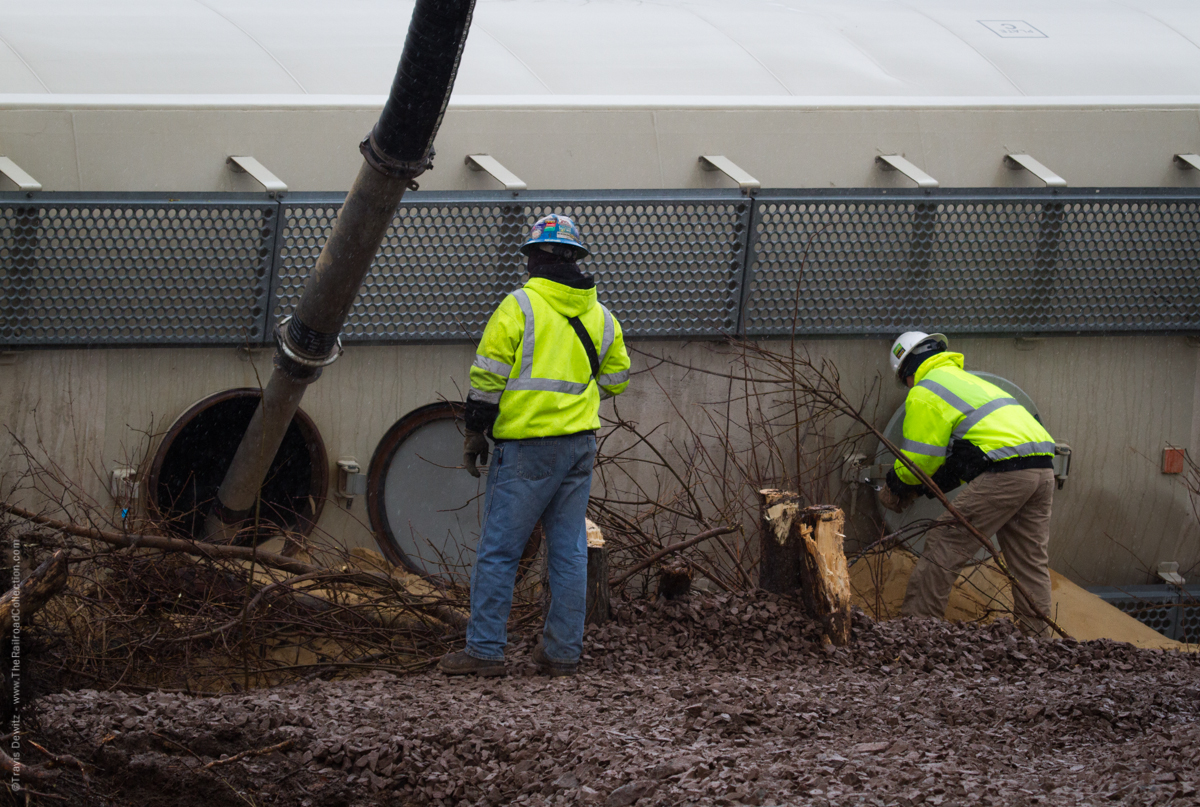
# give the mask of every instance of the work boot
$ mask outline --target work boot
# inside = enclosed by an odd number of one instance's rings
[[[539,640],[532,654],[532,658],[540,673],[555,677],[574,676],[577,671],[577,663],[554,662],[545,655],[543,643]]]
[[[470,655],[464,651],[459,651],[444,655],[437,664],[437,669],[447,676],[474,674],[481,677],[504,676],[506,672],[504,661],[479,659]]]

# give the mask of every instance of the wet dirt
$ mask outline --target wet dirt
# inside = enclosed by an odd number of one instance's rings
[[[382,673],[347,681],[318,681],[222,697],[82,691],[48,695],[37,704],[38,726],[31,738],[59,753],[71,753],[93,766],[87,783],[77,771],[64,770],[51,792],[79,805],[561,805],[865,805],[1200,804],[1200,660],[1196,655],[1135,648],[1123,643],[1025,639],[1007,621],[980,626],[908,619],[876,623],[858,616],[849,648],[828,647],[794,600],[757,592],[735,595],[691,594],[681,599],[619,603],[615,622],[589,631],[579,676],[557,679],[538,677],[528,660],[532,641],[523,637],[510,646],[508,678],[450,680],[434,672],[398,677]],[[222,764],[221,757],[284,743],[279,750]]]

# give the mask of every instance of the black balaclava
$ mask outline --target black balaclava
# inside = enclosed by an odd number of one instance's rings
[[[932,356],[945,351],[946,347],[939,342],[934,341],[926,345],[922,345],[912,351],[904,360],[901,366],[900,377],[903,381],[915,374],[920,365],[927,359]]]
[[[580,257],[576,248],[567,245],[552,244],[536,246],[528,252],[527,270],[530,276],[544,278],[577,289],[588,289],[596,287],[594,278],[580,269],[575,261]]]

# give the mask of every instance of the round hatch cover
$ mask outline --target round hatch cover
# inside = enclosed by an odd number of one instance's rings
[[[463,467],[462,403],[442,402],[415,409],[395,423],[380,442],[370,464],[368,486],[368,513],[382,552],[391,561],[422,575],[461,586],[468,586],[483,517],[487,468],[481,467],[482,476],[476,480]],[[526,560],[537,553],[537,530],[524,551]]]

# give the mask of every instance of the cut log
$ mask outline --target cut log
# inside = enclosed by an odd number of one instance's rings
[[[588,601],[586,614],[583,618],[583,624],[604,624],[612,615],[612,591],[608,582],[608,550],[604,544],[604,534],[592,519],[588,519]]]
[[[20,621],[24,624],[31,615],[37,611],[56,594],[64,588],[68,580],[67,561],[67,554],[65,550],[59,550],[30,574],[19,586]],[[9,636],[12,631],[14,619],[13,608],[18,589],[13,588],[0,597],[0,636]]]
[[[585,624],[601,625],[607,622],[611,616],[609,570],[607,551],[602,531],[591,519],[586,520],[588,556],[586,605],[585,616]]]
[[[813,615],[822,621],[827,635],[835,645],[847,645],[851,640],[851,594],[848,566],[844,551],[844,514],[839,508],[830,505],[805,508],[800,521],[800,534],[806,545],[800,568],[802,593],[806,606]]]
[[[844,515],[838,507],[823,505],[801,508],[798,494],[769,489],[760,491],[762,499],[762,517],[760,587],[775,593],[786,594],[798,590],[810,616],[821,623],[826,636],[834,645],[849,644],[851,622],[849,573],[843,547]]]

